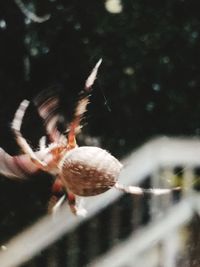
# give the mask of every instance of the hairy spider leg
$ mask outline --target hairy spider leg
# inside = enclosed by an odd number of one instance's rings
[[[72,212],[76,215],[77,215],[77,209],[78,211],[76,204],[76,197],[73,193],[68,190],[67,189],[67,193],[63,185],[62,181],[59,176],[55,179],[55,180],[52,186],[52,195],[49,201],[48,206],[48,212],[51,213],[55,214],[59,209],[65,200],[65,198],[67,198],[67,202]]]
[[[55,214],[60,207],[64,201],[66,197],[66,195],[64,187],[61,180],[58,175],[55,180],[52,186],[51,192],[52,190],[52,195],[48,203],[48,213],[51,213]]]
[[[52,212],[53,214],[57,214],[56,213],[60,208],[60,207],[63,203],[65,200],[66,196],[64,195],[59,199],[58,200],[54,206],[53,205]]]
[[[46,141],[46,136],[42,136],[39,141],[39,146],[40,150],[42,150],[46,149],[46,143],[47,139]]]
[[[59,100],[57,95],[56,94],[54,95],[46,96],[46,91],[41,93],[34,99],[34,104],[36,105],[38,113],[43,120],[46,131],[51,141],[51,142],[55,142],[57,143],[60,141],[61,137],[66,140],[66,139],[60,132],[57,128],[57,124],[62,117],[58,113]]]
[[[69,206],[71,211],[76,215],[85,216],[87,212],[82,206],[82,201],[76,198],[78,197],[72,193],[72,192],[65,188],[59,176],[57,176],[52,186],[52,195],[49,201],[48,206],[48,213],[50,213],[55,214],[59,209],[66,199]]]
[[[67,194],[68,204],[73,214],[80,216],[84,216],[83,217],[87,214],[87,212],[82,206],[81,199],[78,203],[77,199],[76,195],[75,195],[71,192],[68,190],[67,189]]]
[[[36,155],[26,140],[22,135],[20,131],[21,130],[21,126],[23,119],[25,113],[29,105],[29,101],[27,100],[23,100],[20,105],[15,114],[11,127],[14,133],[18,144],[24,153],[29,155],[31,159],[39,168],[44,169],[47,165],[46,163],[41,161]]]
[[[85,216],[87,212],[82,206],[82,202],[81,199],[77,199],[77,196],[63,186],[63,184],[61,180],[58,175],[58,177],[55,180],[52,186],[52,196],[49,201],[48,206],[48,212],[51,213],[55,214],[59,209],[61,206],[65,201],[67,198],[67,203],[69,206],[71,211],[76,215]]]
[[[145,189],[140,187],[134,186],[125,186],[117,182],[114,186],[117,189],[126,193],[128,193],[136,195],[148,194],[157,195],[162,195],[171,193],[175,191],[178,191],[182,188],[179,187],[171,188],[153,188]]]
[[[68,143],[67,146],[67,150],[73,149],[77,146],[76,139],[76,135],[78,131],[79,131],[81,127],[80,124],[82,119],[84,115],[87,110],[87,106],[89,102],[89,98],[92,87],[97,76],[98,69],[102,61],[102,59],[100,59],[96,64],[92,71],[91,72],[85,83],[84,89],[80,94],[79,100],[75,109],[74,117],[69,127],[69,131],[67,139]],[[67,197],[69,206],[72,212],[77,215],[85,216],[86,214],[86,210],[81,207],[81,202],[78,203],[76,197],[73,193],[68,190],[67,191]]]
[[[76,135],[78,131],[81,127],[80,124],[82,119],[84,115],[87,110],[87,106],[89,102],[89,98],[92,87],[97,76],[98,69],[102,61],[102,59],[100,59],[96,64],[86,81],[85,84],[84,90],[81,92],[79,100],[75,109],[74,117],[69,127],[68,140],[68,149],[71,149],[76,147]]]

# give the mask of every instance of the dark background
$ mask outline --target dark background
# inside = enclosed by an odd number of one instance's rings
[[[116,14],[109,12],[105,7],[105,2],[90,0],[79,1],[43,0],[24,1],[25,6],[40,16],[51,14],[50,19],[42,23],[35,23],[27,18],[13,0],[1,0],[0,5],[0,146],[12,155],[20,153],[10,129],[10,123],[19,104],[24,98],[31,99],[44,89],[53,87],[62,89],[62,109],[68,121],[71,117],[73,109],[76,102],[78,93],[84,86],[84,82],[95,63],[102,57],[103,61],[94,88],[83,132],[84,134],[98,139],[102,147],[108,150],[118,158],[124,156],[133,149],[151,138],[159,135],[178,136],[198,136],[200,132],[200,107],[199,103],[200,89],[200,33],[199,2],[194,0],[164,0],[160,1],[134,0],[122,0],[122,11]],[[0,245],[15,233],[31,223],[42,214],[46,212],[47,201],[50,195],[51,181],[48,175],[40,175],[25,182],[11,181],[4,177],[0,178]],[[28,111],[24,121],[23,133],[35,148],[43,132],[42,123],[37,116],[36,110],[32,106]]]

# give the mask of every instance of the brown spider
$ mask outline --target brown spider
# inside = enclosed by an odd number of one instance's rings
[[[171,192],[173,189],[143,189],[139,187],[131,186],[122,186],[117,180],[123,165],[118,160],[105,150],[98,147],[86,146],[78,147],[76,140],[76,136],[81,127],[80,124],[87,107],[92,86],[96,78],[98,69],[101,63],[100,59],[86,80],[84,90],[81,92],[80,97],[75,109],[74,117],[69,127],[67,137],[59,132],[56,126],[59,119],[54,113],[59,101],[56,97],[51,97],[41,103],[37,98],[35,102],[39,115],[43,118],[47,133],[51,141],[50,145],[46,146],[45,136],[40,139],[40,149],[34,152],[20,132],[21,126],[25,112],[29,104],[29,101],[23,100],[15,114],[12,124],[12,129],[15,135],[18,144],[22,150],[23,154],[16,156],[11,156],[0,147],[0,173],[8,177],[17,177],[22,178],[35,173],[40,170],[50,173],[55,179],[52,189],[53,195],[49,205],[49,209],[56,211],[63,202],[67,196],[69,206],[74,214],[79,215],[85,215],[86,211],[77,205],[76,196],[82,196],[84,197],[98,195],[108,190],[113,187],[128,193],[135,194],[151,193],[152,194],[163,194]],[[63,192],[63,196],[60,197],[56,196],[59,192]]]

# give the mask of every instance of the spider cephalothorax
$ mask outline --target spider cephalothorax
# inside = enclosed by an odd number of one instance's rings
[[[46,138],[42,137],[40,141],[40,149],[34,152],[20,132],[21,126],[25,112],[30,102],[24,99],[16,112],[12,125],[12,129],[16,137],[16,140],[24,154],[17,156],[11,156],[0,148],[0,173],[8,177],[17,177],[22,178],[35,173],[40,170],[46,171],[54,176],[55,180],[52,189],[54,195],[50,202],[49,209],[56,210],[65,199],[65,192],[67,197],[69,205],[73,213],[82,215],[85,214],[85,210],[79,208],[76,204],[76,196],[91,196],[100,194],[108,190],[113,187],[120,190],[133,194],[141,194],[145,192],[155,194],[162,194],[170,192],[170,189],[143,189],[139,187],[129,186],[125,187],[117,182],[122,165],[118,160],[105,150],[98,147],[85,146],[79,147],[76,142],[76,136],[80,129],[80,125],[82,118],[86,111],[92,86],[96,77],[98,69],[101,63],[100,59],[86,81],[84,89],[81,93],[75,110],[74,117],[67,130],[67,136],[59,132],[57,128],[57,124],[60,118],[55,112],[59,100],[55,97],[49,97],[45,100],[37,97],[34,102],[40,115],[44,121],[48,136],[51,141],[50,145],[46,146]],[[58,192],[64,194],[59,200]]]

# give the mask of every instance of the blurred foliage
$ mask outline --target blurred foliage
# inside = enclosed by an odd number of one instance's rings
[[[21,100],[25,98],[31,99],[43,89],[53,86],[63,88],[63,109],[66,115],[71,114],[78,95],[89,72],[99,58],[103,57],[103,63],[100,69],[94,89],[84,130],[86,134],[100,139],[103,147],[109,150],[116,156],[120,157],[150,138],[157,135],[178,135],[195,136],[200,134],[200,107],[199,103],[200,93],[200,25],[198,1],[192,0],[151,0],[121,0],[121,8],[120,12],[113,13],[106,6],[106,1],[87,0],[83,1],[71,0],[37,0],[23,1],[27,9],[42,17],[49,14],[51,18],[41,23],[36,23],[26,16],[22,11],[15,0],[1,0],[0,5],[0,85],[0,122],[1,132],[0,145],[10,153],[15,154],[18,150],[9,128],[15,111]],[[0,189],[2,216],[6,216],[5,209],[19,214],[13,202],[19,199],[18,209],[26,209],[23,220],[27,221],[31,220],[30,214],[26,216],[27,208],[31,206],[32,211],[37,208],[37,201],[32,199],[27,192],[35,191],[35,198],[42,199],[47,199],[48,192],[47,182],[38,179],[31,181],[29,185],[3,180]],[[33,110],[27,117],[27,123],[28,127],[24,127],[25,134],[32,144],[37,144],[41,131],[40,122],[32,116]],[[41,212],[46,209],[40,202]],[[6,224],[10,219],[10,212],[6,218]],[[41,198],[41,192],[45,192]]]

